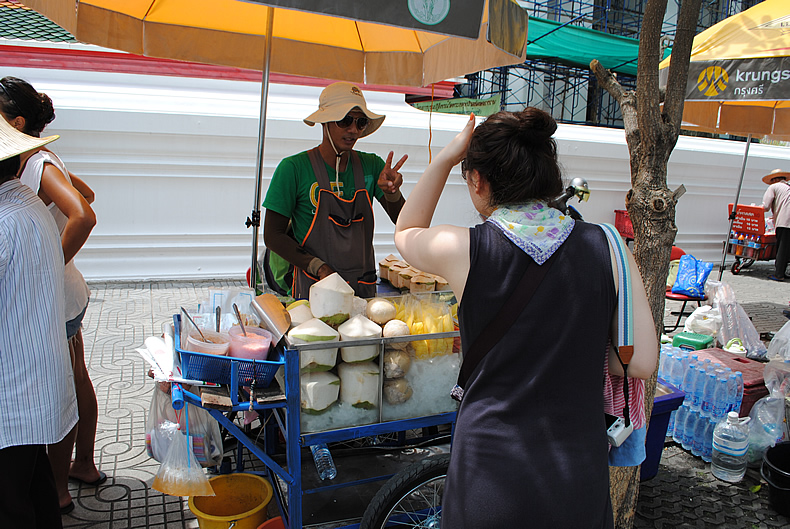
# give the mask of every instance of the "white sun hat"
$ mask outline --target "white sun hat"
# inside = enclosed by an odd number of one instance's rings
[[[318,123],[328,123],[342,120],[352,109],[359,108],[371,121],[359,137],[364,137],[373,133],[379,128],[386,116],[376,114],[368,110],[364,96],[361,91],[356,85],[345,82],[337,82],[327,86],[321,93],[319,97],[319,109],[303,120],[307,125],[312,126]]]

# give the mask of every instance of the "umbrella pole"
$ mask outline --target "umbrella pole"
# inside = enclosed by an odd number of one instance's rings
[[[256,168],[255,197],[251,218],[247,218],[245,226],[253,228],[252,252],[252,259],[250,273],[250,286],[256,289],[257,281],[257,263],[259,230],[261,218],[261,188],[263,176],[263,161],[266,124],[267,104],[269,82],[274,12],[271,6],[267,7],[266,41],[262,74],[262,83],[258,141],[257,149]]]
[[[729,229],[725,237],[724,249],[723,250],[718,280],[721,281],[723,273],[729,240],[733,227],[736,216],[738,203],[744,177],[745,171],[752,135],[748,134],[741,170],[739,183],[732,211],[729,217]]]

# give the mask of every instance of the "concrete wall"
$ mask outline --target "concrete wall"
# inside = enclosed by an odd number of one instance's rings
[[[96,191],[97,226],[76,261],[88,279],[111,279],[240,277],[250,265],[251,233],[243,224],[253,207],[260,85],[249,82],[19,68],[0,68],[0,74],[22,77],[53,98],[58,116],[45,132],[63,135],[51,148]],[[688,191],[677,206],[678,245],[700,258],[717,262],[728,226],[726,206],[735,198],[744,148],[744,143],[694,138],[681,138],[669,162],[669,188],[684,184]],[[630,186],[628,155],[622,130],[561,125],[556,135],[566,179],[585,176],[593,193],[588,203],[575,204],[588,221],[613,222],[615,209],[624,209],[624,197]],[[435,155],[464,124],[465,117],[440,115],[431,117],[404,104],[402,94],[366,93],[371,110],[388,115],[383,128],[358,143],[358,148],[385,157],[390,150],[410,157],[403,169],[406,197],[428,162],[431,150]],[[270,88],[265,146],[263,196],[279,159],[318,144],[321,129],[307,127],[301,120],[315,109],[320,88],[272,84]],[[760,202],[765,187],[759,178],[777,167],[790,168],[790,148],[751,145],[740,203]],[[440,204],[434,222],[470,225],[477,221],[458,169],[454,171]],[[374,243],[379,257],[394,252],[393,226],[376,204],[377,223]]]

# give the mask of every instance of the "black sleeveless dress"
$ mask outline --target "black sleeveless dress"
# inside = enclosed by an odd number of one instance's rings
[[[617,305],[607,239],[600,227],[578,221],[528,305],[506,336],[484,358],[468,379],[459,413],[451,451],[451,461],[445,485],[442,519],[442,529],[577,528],[613,528],[608,476],[607,447],[603,406],[603,369],[611,321]],[[515,288],[531,258],[508,239],[496,226],[486,222],[471,229],[470,270],[459,312],[462,345],[471,344]]]

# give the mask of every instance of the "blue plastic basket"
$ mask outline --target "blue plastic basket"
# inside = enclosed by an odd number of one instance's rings
[[[264,388],[269,386],[277,370],[284,365],[284,357],[280,349],[274,348],[270,351],[270,355],[277,355],[277,360],[253,360],[214,355],[184,350],[180,346],[180,314],[173,315],[174,323],[174,335],[175,347],[180,356],[182,369],[184,378],[219,384],[231,384],[232,364],[238,364],[238,386],[250,386],[254,377],[257,387]]]

